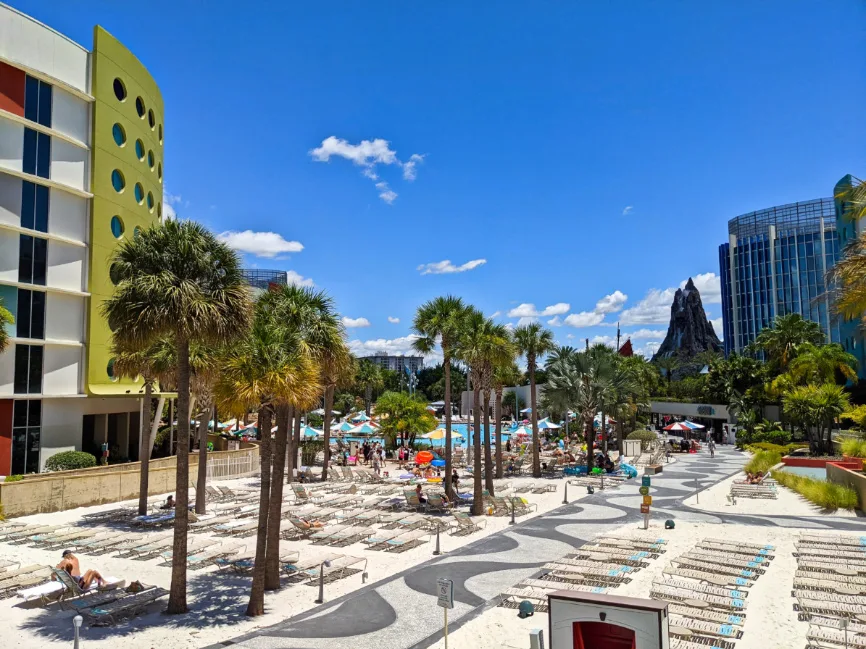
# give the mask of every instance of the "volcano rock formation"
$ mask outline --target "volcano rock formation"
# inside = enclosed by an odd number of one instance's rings
[[[676,291],[672,305],[670,322],[666,337],[654,356],[653,360],[674,356],[687,361],[703,351],[722,352],[722,345],[704,311],[700,294],[690,277],[685,287]]]

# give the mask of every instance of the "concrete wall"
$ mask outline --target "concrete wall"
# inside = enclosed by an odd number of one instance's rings
[[[847,486],[856,490],[859,495],[860,511],[866,513],[866,475],[862,472],[848,469],[838,463],[831,462],[827,462],[826,467],[828,481],[833,483]]]
[[[139,495],[140,473],[140,463],[136,463],[35,475],[16,482],[0,483],[0,502],[7,517],[21,516],[43,512],[62,511],[79,507],[136,499]],[[176,457],[157,460],[150,462],[148,495],[174,493],[176,484]],[[251,457],[253,468],[258,466],[258,445],[235,451],[216,452],[209,454],[208,459]],[[197,477],[198,454],[190,454],[189,486],[194,487]]]

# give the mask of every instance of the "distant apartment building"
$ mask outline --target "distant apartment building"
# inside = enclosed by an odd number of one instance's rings
[[[283,285],[284,286],[288,284],[288,280],[287,271],[283,270],[247,269],[242,269],[242,273],[245,280],[252,288],[266,291],[271,284]]]
[[[411,373],[416,373],[424,368],[423,357],[419,356],[400,356],[381,354],[363,357],[362,360],[368,360],[382,368],[400,373],[406,372],[407,366]]]

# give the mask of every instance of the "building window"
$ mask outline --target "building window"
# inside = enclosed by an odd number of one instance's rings
[[[114,215],[111,220],[110,225],[111,231],[114,237],[118,239],[122,237],[125,229],[122,219],[118,216]]]
[[[46,282],[47,252],[47,240],[23,234],[20,236],[19,251],[19,282],[44,286]]]
[[[136,98],[136,109],[137,113],[140,118],[144,118],[146,113],[143,99],[140,96]]]
[[[152,130],[154,129],[156,124],[155,115],[152,109],[151,108],[148,112],[148,122]]]
[[[123,147],[126,142],[126,134],[124,128],[119,123],[115,123],[112,128],[112,132],[114,140],[118,147]]]
[[[125,101],[127,95],[127,91],[125,86],[123,82],[120,78],[115,78],[113,84],[113,88],[116,98],[121,102]]]
[[[137,139],[135,143],[135,154],[137,158],[141,161],[143,161],[145,157],[145,151],[143,143],[140,139]]]
[[[134,187],[134,196],[137,203],[141,204],[144,200],[144,191],[142,186],[140,183],[136,183]]]
[[[26,76],[25,91],[25,118],[42,125],[50,128],[52,125],[52,85],[28,75]]]
[[[31,229],[43,232],[47,232],[47,227],[50,202],[50,197],[49,188],[44,186],[27,181],[22,181],[22,201],[21,228]]]
[[[45,315],[46,293],[24,289],[18,289],[16,325],[17,329],[16,334],[18,338],[44,339],[45,327]]]
[[[14,402],[13,413],[12,448],[12,459],[11,474],[35,473],[39,472],[41,420],[41,400],[18,400]]]
[[[14,389],[14,394],[41,394],[42,386],[43,362],[43,346],[18,344],[15,348]]]
[[[50,178],[51,144],[51,137],[48,135],[25,127],[24,132],[23,155],[22,170],[26,173],[35,175],[44,178]]]
[[[116,192],[120,193],[124,190],[125,186],[125,179],[123,173],[116,169],[112,171],[111,178],[112,185]]]

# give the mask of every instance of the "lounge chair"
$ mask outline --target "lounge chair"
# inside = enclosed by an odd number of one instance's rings
[[[119,620],[134,616],[143,612],[152,604],[169,594],[168,590],[156,587],[149,587],[137,593],[127,594],[119,599],[78,611],[87,618],[93,626],[106,626],[114,624]]]
[[[486,519],[480,518],[477,521],[473,519],[465,512],[452,511],[451,513],[453,518],[454,526],[451,533],[454,536],[464,536],[481,530],[485,528],[487,523]]]
[[[405,509],[409,511],[422,511],[426,510],[426,504],[421,502],[419,497],[415,490],[404,490],[403,494],[405,499]]]
[[[133,558],[143,560],[157,554],[173,544],[173,533],[163,533],[165,534],[152,535],[142,538],[137,542],[125,548],[116,556],[119,558]]]
[[[690,588],[681,588],[674,586],[670,586],[663,582],[654,582],[651,589],[650,596],[657,599],[665,600],[670,602],[701,601],[707,602],[717,608],[734,611],[739,611],[746,607],[743,599],[703,593],[694,590]]]
[[[338,560],[346,555],[334,553],[325,553],[317,558],[305,560],[304,562],[299,562],[297,558],[293,561],[284,562],[282,566],[283,571],[291,578],[300,577],[308,571],[317,567],[326,561],[333,562]]]
[[[237,573],[248,573],[253,570],[255,563],[255,549],[252,549],[233,556],[217,558],[214,562],[220,569],[229,569]],[[284,551],[279,558],[280,565],[296,562],[299,557],[299,551]]]
[[[8,571],[0,575],[0,598],[10,597],[16,593],[19,589],[37,585],[45,580],[51,573],[51,568],[43,565],[37,565],[33,564],[13,571]]]
[[[27,543],[31,539],[41,535],[46,537],[50,534],[56,531],[64,528],[64,526],[50,525],[37,525],[39,526],[25,527],[10,531],[5,537],[5,542],[9,544],[16,544]]]
[[[390,540],[399,536],[405,533],[401,530],[395,529],[385,530],[387,529],[381,529],[371,533],[372,534],[361,542],[366,544],[372,549]]]
[[[208,548],[202,551],[193,553],[188,556],[188,567],[192,570],[200,569],[213,564],[222,559],[227,559],[232,556],[243,550],[245,546],[239,543],[229,542]]]
[[[173,524],[175,517],[175,511],[173,510],[159,513],[134,517],[131,523],[134,526],[149,527],[156,527]]]
[[[326,544],[330,543],[330,537],[331,537],[343,531],[351,528],[351,526],[347,524],[338,524],[317,528],[312,528],[310,534],[306,537],[315,544]]]
[[[426,508],[428,512],[432,512],[437,511],[443,513],[447,513],[454,505],[444,499],[443,495],[434,493],[429,493],[427,496],[427,506]]]
[[[305,578],[312,582],[321,576],[327,582],[335,581],[355,573],[360,572],[366,569],[367,559],[345,555],[330,561],[330,566],[325,566],[322,560],[317,566],[301,571],[293,573],[301,578]],[[363,568],[358,566],[363,563]]]
[[[753,585],[753,581],[747,578],[730,575],[723,575],[692,569],[669,566],[664,569],[663,574],[673,577],[684,577],[696,580],[701,582],[719,586],[733,586],[739,588],[748,588]]]
[[[219,545],[220,541],[209,538],[194,538],[187,541],[187,559],[192,555],[204,552],[209,548]],[[170,564],[173,557],[173,549],[170,548],[159,553],[160,558],[166,563]]]
[[[742,613],[734,615],[727,612],[714,611],[705,607],[691,606],[685,604],[675,603],[668,604],[668,615],[675,615],[724,624],[728,624],[741,627],[745,624],[746,618],[746,614]]]
[[[381,548],[387,551],[398,552],[402,552],[425,542],[429,539],[430,533],[425,530],[415,529],[393,538],[385,541]]]
[[[92,593],[104,592],[125,586],[125,581],[115,577],[104,577],[105,585],[100,587],[94,582],[89,589],[83,591],[77,580],[73,579],[65,570],[55,568],[51,570],[54,579],[33,587],[17,590],[17,597],[27,601],[40,600],[43,605],[56,600],[62,601],[68,598],[82,598]]]

